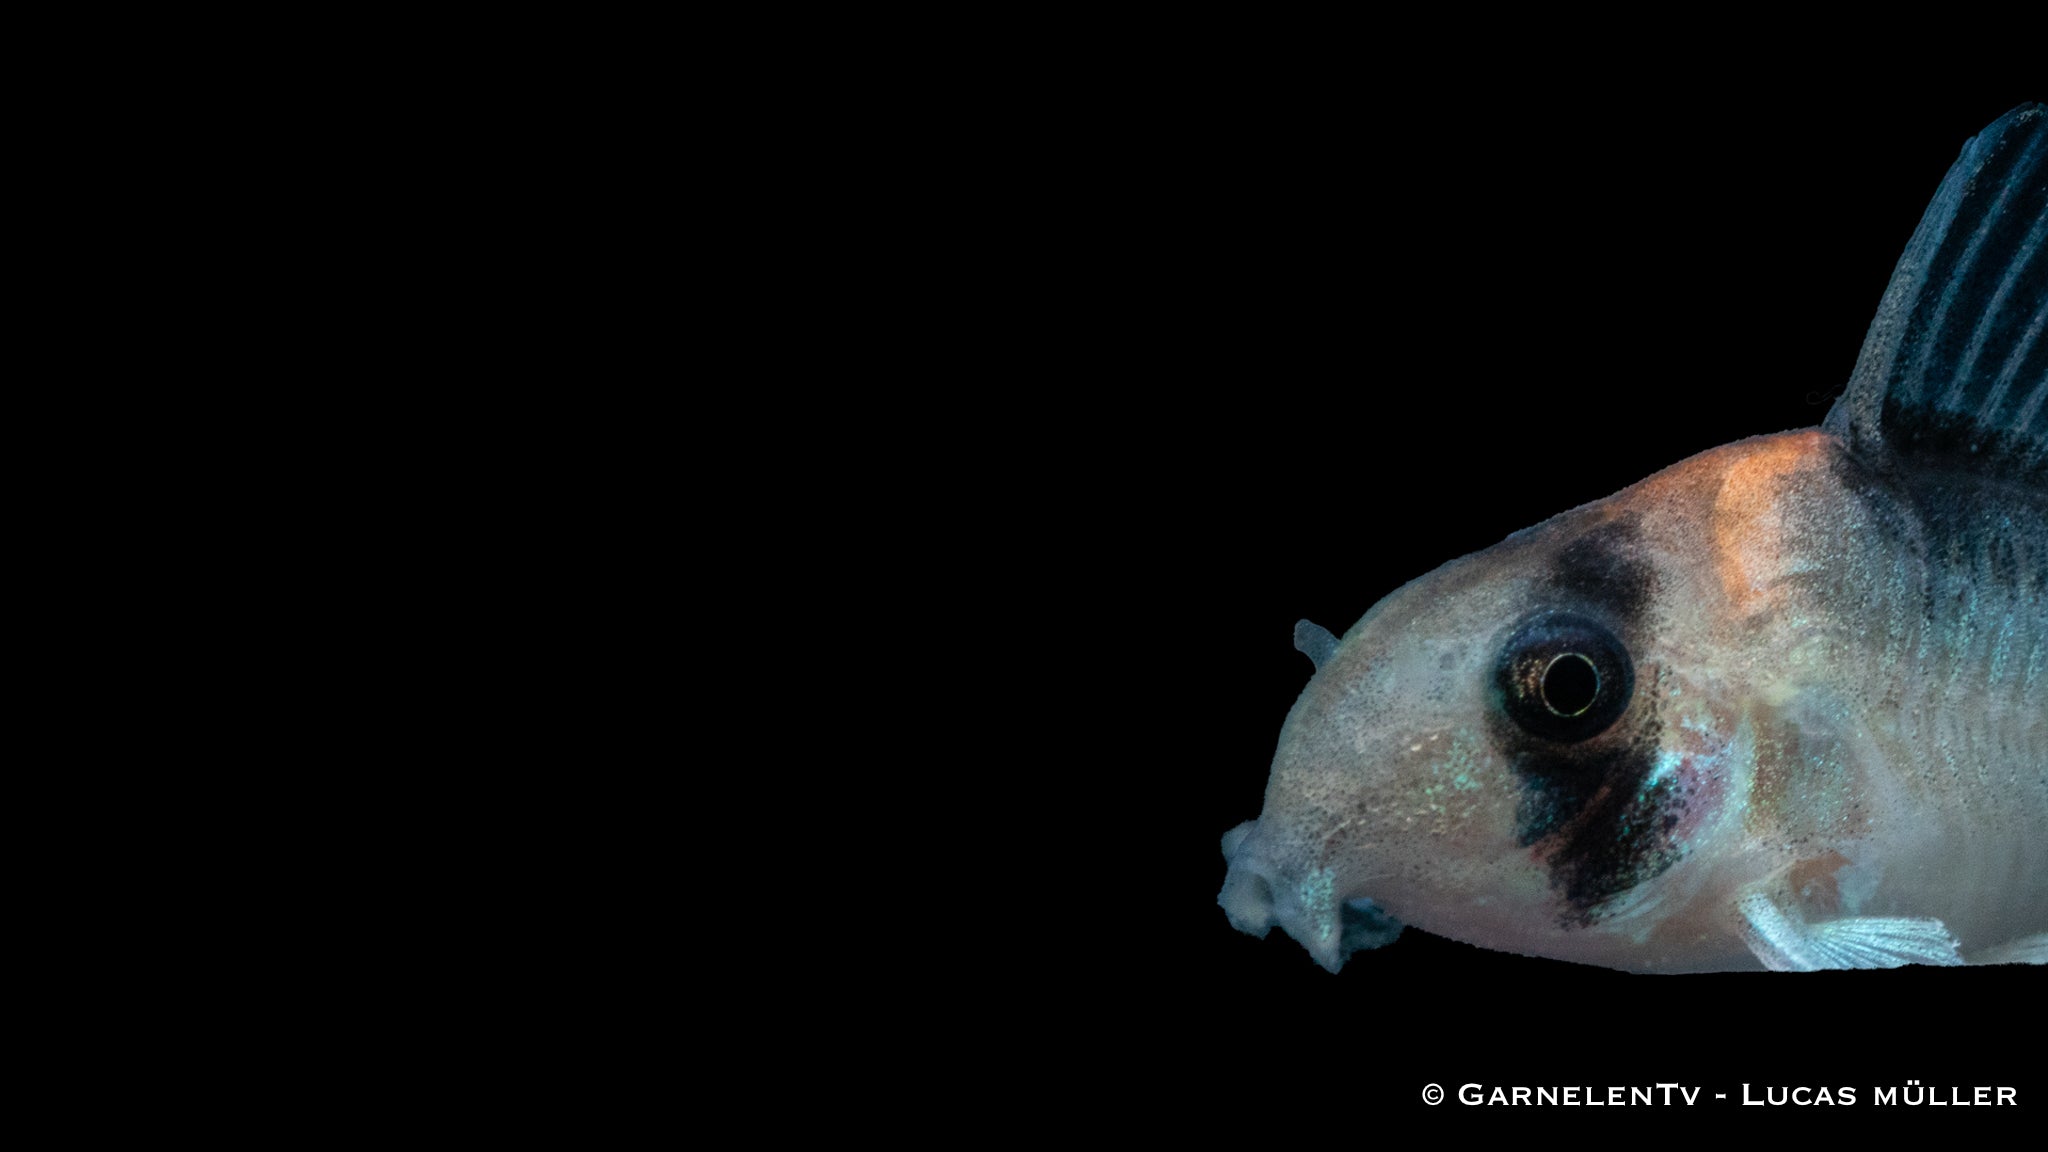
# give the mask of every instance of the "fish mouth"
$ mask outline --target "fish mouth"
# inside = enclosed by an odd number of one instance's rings
[[[1229,869],[1218,900],[1233,928],[1263,939],[1276,924],[1302,945],[1316,962],[1332,973],[1338,973],[1352,954],[1386,945],[1398,936],[1404,926],[1367,897],[1353,894],[1340,897],[1335,870],[1316,866],[1299,875],[1276,862],[1259,839],[1256,821],[1245,822],[1224,835],[1221,846]]]

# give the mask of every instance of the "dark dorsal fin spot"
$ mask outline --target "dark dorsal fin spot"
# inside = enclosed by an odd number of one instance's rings
[[[1655,569],[1644,554],[1638,522],[1635,517],[1626,517],[1599,524],[1564,548],[1553,562],[1548,583],[1576,606],[1610,614],[1618,624],[1631,625],[1640,620],[1654,591]]]
[[[2048,106],[2032,103],[2010,111],[1968,143],[1942,183],[1893,273],[1845,393],[1830,412],[1824,426],[1847,439],[1855,453],[1886,470],[1901,463],[1975,469],[2032,484],[2048,483],[2048,299]]]

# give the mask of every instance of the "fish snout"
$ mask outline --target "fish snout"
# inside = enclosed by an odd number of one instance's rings
[[[1223,837],[1222,848],[1229,868],[1218,902],[1234,928],[1263,939],[1276,924],[1305,947],[1317,963],[1333,973],[1339,970],[1353,952],[1382,946],[1398,936],[1403,926],[1365,897],[1339,899],[1334,872],[1325,868],[1312,869],[1305,877],[1294,876],[1265,853],[1257,839],[1256,821],[1239,824]]]
[[[1225,883],[1218,900],[1233,928],[1262,939],[1274,924],[1276,900],[1274,885],[1277,869],[1254,853],[1244,852],[1244,844],[1256,827],[1256,821],[1246,821],[1225,834],[1221,845],[1228,867]]]

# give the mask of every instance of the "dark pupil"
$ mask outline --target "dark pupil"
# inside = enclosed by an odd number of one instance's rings
[[[1573,717],[1585,712],[1598,696],[1599,678],[1596,669],[1588,658],[1577,653],[1567,653],[1554,659],[1544,674],[1541,686],[1542,697],[1547,708],[1559,717]]]

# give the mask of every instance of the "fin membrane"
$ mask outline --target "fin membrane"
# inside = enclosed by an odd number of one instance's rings
[[[2048,964],[2048,932],[2026,937],[1989,949],[1970,958],[1968,962],[1973,965],[2015,964]]]
[[[1739,908],[1746,922],[1745,940],[1755,955],[1772,971],[1890,968],[1911,964],[1953,966],[1961,964],[1956,941],[1939,920],[1878,917],[1850,917],[1809,924],[1781,909],[1766,896],[1754,893],[1740,900]]]
[[[2048,106],[2036,103],[2015,108],[1970,141],[1948,173],[1894,270],[1846,390],[1823,425],[1847,440],[1858,455],[1873,462],[1943,459],[2035,484],[2048,482],[2048,279]]]
[[[1320,670],[1335,650],[1338,642],[1335,636],[1326,629],[1303,618],[1295,626],[1293,635],[1294,647],[1310,658],[1316,669]]]

